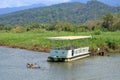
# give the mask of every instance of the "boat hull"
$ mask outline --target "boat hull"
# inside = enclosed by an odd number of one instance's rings
[[[76,60],[90,56],[89,52],[88,54],[86,54],[75,56],[68,58],[62,58],[52,57],[48,57],[48,60],[46,61],[51,62],[67,62]]]

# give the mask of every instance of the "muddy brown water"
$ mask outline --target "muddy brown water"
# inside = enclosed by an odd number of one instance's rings
[[[3,47],[0,47],[0,80],[120,80],[120,54],[112,54],[109,56],[105,56],[101,57],[101,56],[90,57],[74,61],[70,62],[60,63],[62,62],[56,63],[51,63],[46,61],[49,54],[44,53],[40,52],[36,52],[19,49],[15,49]],[[28,62],[32,63],[36,63],[42,67],[39,69],[28,69],[26,66],[26,65]]]

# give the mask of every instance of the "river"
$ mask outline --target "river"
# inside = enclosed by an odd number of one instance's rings
[[[78,60],[75,61],[62,63],[62,62],[55,63],[51,63],[46,61],[49,54],[41,52],[27,51],[28,50],[18,49],[14,49],[10,48],[0,47],[0,80],[120,80],[120,54],[111,54],[110,56],[106,56],[100,57],[101,56],[90,57]],[[42,67],[39,69],[28,69],[25,64],[29,62],[32,63],[36,63],[40,65]]]

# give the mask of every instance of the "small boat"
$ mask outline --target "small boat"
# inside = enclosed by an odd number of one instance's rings
[[[54,62],[58,62],[71,61],[82,58],[90,56],[89,47],[88,46],[86,47],[76,47],[75,42],[73,44],[73,41],[75,41],[79,39],[93,38],[90,36],[62,36],[60,37],[50,37],[46,38],[49,39],[51,41],[55,41],[55,48],[52,48],[50,51],[50,55],[47,60],[47,61]],[[70,45],[66,47],[67,46],[63,46],[66,45],[63,43],[67,41],[70,42]],[[58,41],[60,41],[58,44],[58,46],[56,46]],[[78,45],[81,43],[77,44],[79,43],[76,44]],[[62,44],[59,43],[61,42]],[[61,45],[61,47],[59,46]]]
[[[27,68],[35,69],[39,69],[41,67],[39,65],[35,63],[36,64],[31,63],[27,63],[26,67],[27,65]]]

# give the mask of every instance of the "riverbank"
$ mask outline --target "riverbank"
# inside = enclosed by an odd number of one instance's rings
[[[99,48],[101,52],[102,51],[106,53],[114,53],[112,52],[117,53],[115,52],[120,53],[120,35],[119,37],[120,31],[114,32],[101,32],[100,34],[96,34],[96,32],[82,32],[78,33],[68,32],[63,32],[48,31],[44,32],[26,32],[20,33],[4,32],[0,32],[0,46],[5,46],[13,48],[18,48],[30,50],[44,52],[49,52],[51,46],[51,42],[45,38],[48,38],[46,37],[57,36],[61,36],[78,35],[91,35],[93,38],[89,40],[85,41],[83,40],[80,42],[78,42],[82,45],[84,45],[85,44],[90,46],[90,50],[92,54],[93,53],[92,55],[97,55],[98,51],[98,47]]]

